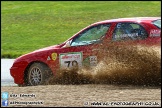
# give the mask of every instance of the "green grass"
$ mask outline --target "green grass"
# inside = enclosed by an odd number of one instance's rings
[[[1,58],[15,58],[21,55],[35,50],[41,48],[61,43],[68,39],[74,34],[83,28],[95,22],[103,20],[116,18],[127,17],[134,17],[157,16],[161,16],[161,1],[129,1],[131,2],[125,1],[120,2],[118,1],[2,1],[1,4]]]

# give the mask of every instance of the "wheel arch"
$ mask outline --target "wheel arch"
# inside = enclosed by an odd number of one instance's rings
[[[45,63],[41,61],[33,61],[29,63],[25,69],[24,74],[24,83],[27,84],[27,79],[28,71],[31,65],[35,63],[40,63],[44,65],[48,68],[51,73],[52,73],[52,71],[50,67]]]

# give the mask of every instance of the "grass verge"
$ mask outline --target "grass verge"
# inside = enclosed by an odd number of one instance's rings
[[[102,1],[2,1],[1,4],[1,58],[15,58],[19,56],[37,49],[57,44],[62,42],[68,39],[74,34],[83,28],[95,22],[103,20],[116,18],[127,17],[134,17],[157,16],[161,16],[161,2],[159,1]]]

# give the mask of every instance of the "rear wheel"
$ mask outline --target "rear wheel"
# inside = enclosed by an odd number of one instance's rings
[[[28,85],[34,86],[37,85],[44,85],[45,83],[49,78],[52,74],[52,73],[48,67],[44,64],[40,63],[33,63],[29,68],[27,76],[27,79]]]

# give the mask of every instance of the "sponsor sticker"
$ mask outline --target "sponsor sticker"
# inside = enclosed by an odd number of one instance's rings
[[[51,56],[52,60],[56,60],[57,58],[57,53],[52,53]]]
[[[90,66],[96,66],[97,64],[97,56],[89,56],[90,64]]]
[[[47,60],[51,60],[50,55],[49,57],[48,55]]]
[[[118,23],[117,26],[118,29],[121,28],[121,24],[123,23]]]
[[[161,30],[156,29],[152,29],[150,32],[150,36],[153,37],[157,37],[161,35]]]
[[[82,52],[73,52],[69,53],[63,53],[59,54],[60,63],[60,67],[63,68],[67,68],[78,67],[82,67]]]
[[[97,56],[90,56],[86,58],[85,58],[83,62],[84,67],[85,66],[89,66],[87,67],[91,66],[89,67],[96,66],[97,66]]]

